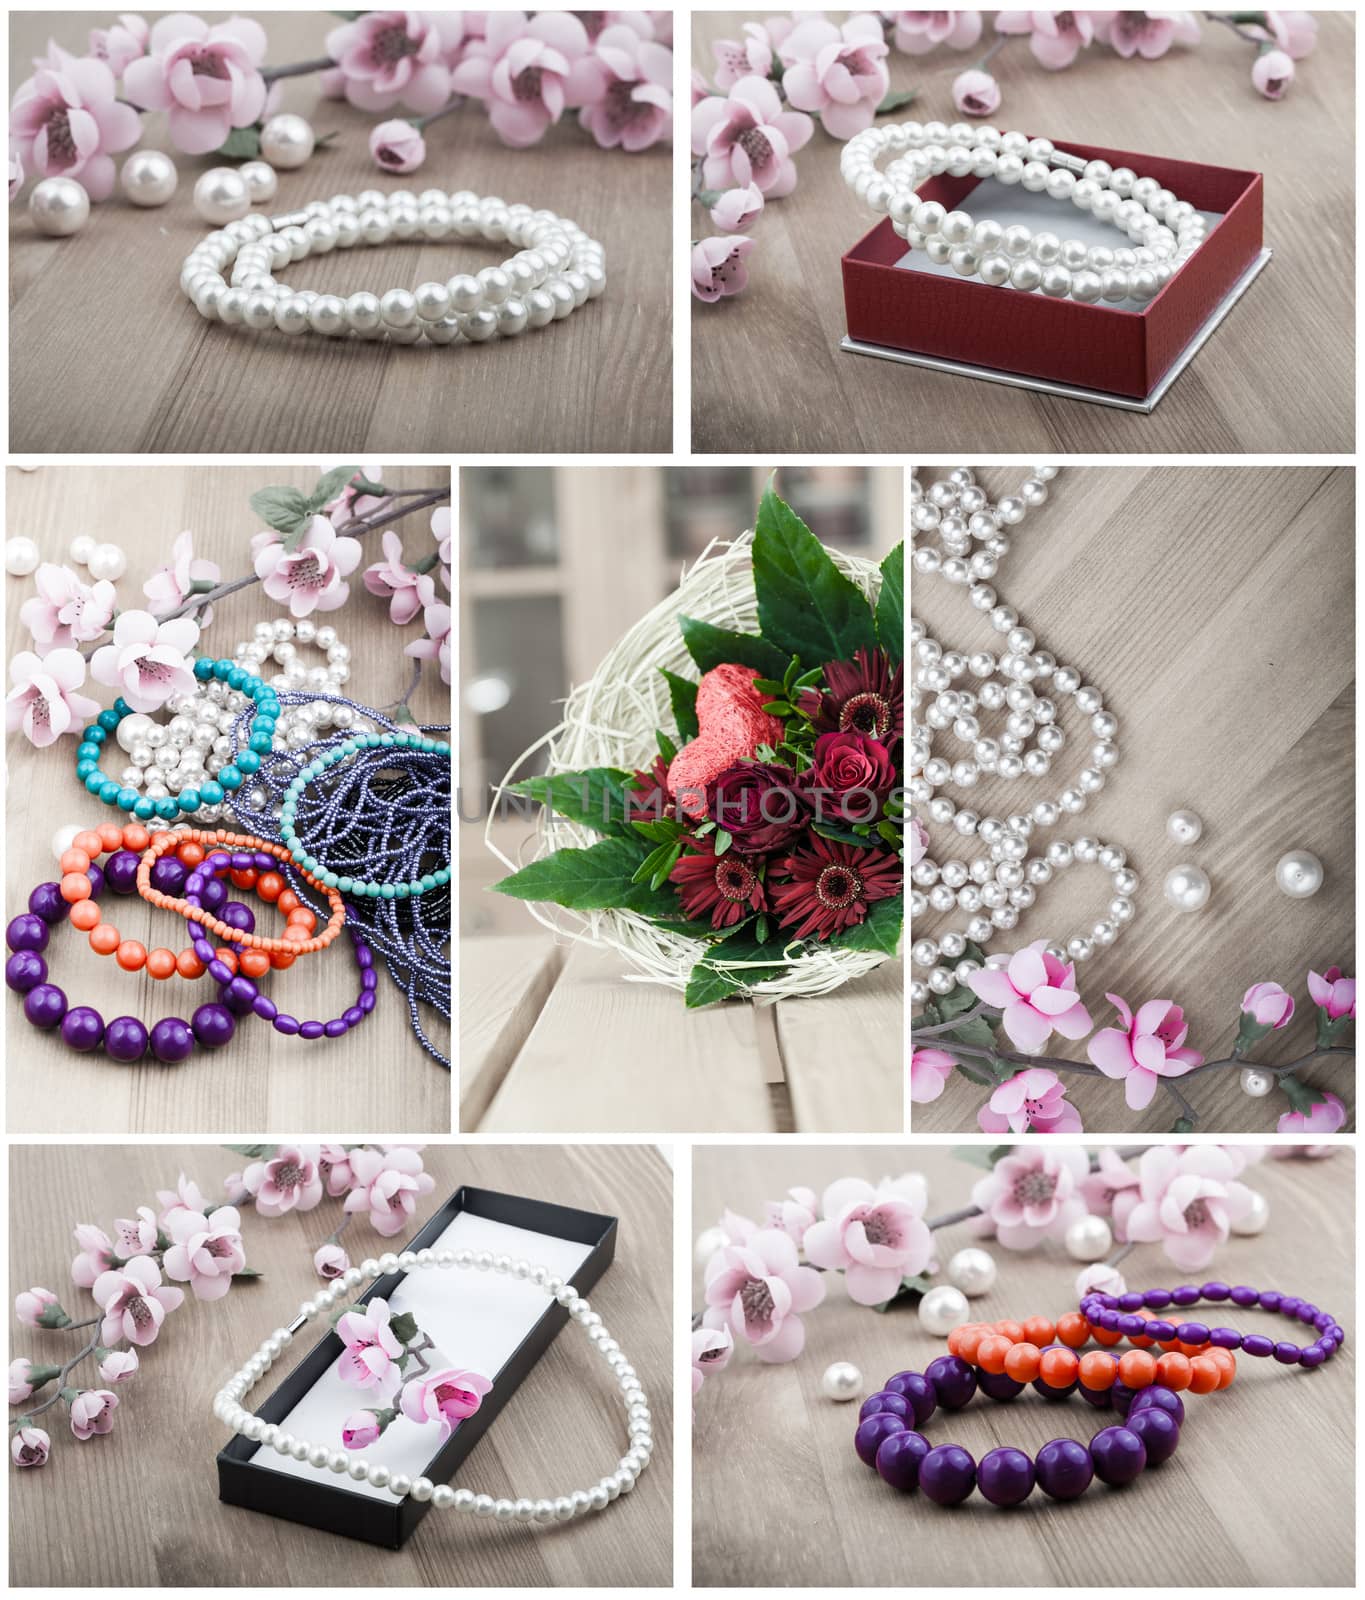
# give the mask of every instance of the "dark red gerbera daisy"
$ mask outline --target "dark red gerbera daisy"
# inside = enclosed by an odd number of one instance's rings
[[[818,732],[855,732],[888,744],[903,737],[902,666],[892,668],[887,653],[879,648],[871,653],[860,648],[852,661],[827,662],[822,668],[827,691],[803,690],[799,704]]]
[[[901,892],[903,875],[900,857],[888,852],[855,847],[811,833],[805,845],[781,861],[782,881],[769,881],[768,893],[783,928],[794,928],[793,938],[814,937],[824,941],[836,932],[864,922],[870,904]]]
[[[680,858],[670,874],[687,920],[697,920],[709,915],[712,927],[718,929],[731,927],[753,913],[767,911],[768,903],[764,883],[757,870],[757,863],[732,850],[721,856],[716,856],[713,838],[689,840],[690,851]]]
[[[667,819],[677,816],[677,807],[667,788],[668,761],[659,754],[648,771],[636,770],[632,784],[627,784],[625,813],[628,820],[646,821]]]

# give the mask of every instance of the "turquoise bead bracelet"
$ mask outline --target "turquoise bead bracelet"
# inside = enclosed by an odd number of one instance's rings
[[[350,737],[329,749],[298,773],[285,792],[280,823],[280,836],[297,864],[343,894],[372,898],[401,899],[416,897],[449,882],[453,870],[448,866],[408,882],[382,883],[336,874],[305,849],[294,827],[298,799],[307,785],[344,759],[368,749],[404,749],[451,759],[452,750],[448,743],[399,732]]]
[[[215,778],[181,792],[177,798],[153,799],[108,778],[99,768],[99,756],[109,736],[134,709],[121,697],[83,730],[77,753],[76,773],[87,791],[104,803],[146,822],[155,819],[170,822],[199,810],[201,805],[217,805],[259,768],[263,757],[272,753],[275,729],[281,708],[276,692],[260,678],[229,660],[200,656],[191,662],[195,677],[203,683],[214,678],[248,695],[257,706],[247,744]]]

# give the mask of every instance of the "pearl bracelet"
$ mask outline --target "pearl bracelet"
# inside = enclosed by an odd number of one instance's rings
[[[847,185],[876,211],[889,214],[896,232],[933,261],[984,283],[1084,302],[1150,301],[1201,244],[1207,230],[1202,215],[1152,178],[1057,150],[1049,140],[987,127],[910,122],[864,130],[845,145],[840,164]],[[990,178],[1071,203],[1123,232],[1134,246],[1111,249],[1015,225],[1009,227],[922,199],[916,191],[926,178],[942,174]],[[883,174],[876,164],[883,153],[900,153]]]
[[[330,1472],[388,1490],[390,1494],[505,1522],[551,1524],[599,1509],[631,1489],[649,1463],[653,1450],[651,1412],[636,1372],[589,1304],[569,1282],[541,1266],[484,1251],[423,1248],[366,1260],[301,1305],[294,1323],[277,1329],[213,1399],[214,1416],[241,1436],[322,1472]],[[499,1272],[532,1283],[569,1312],[570,1320],[582,1327],[615,1375],[626,1410],[631,1447],[614,1470],[588,1490],[578,1490],[555,1499],[505,1499],[434,1483],[427,1476],[409,1477],[347,1451],[304,1440],[244,1409],[240,1400],[285,1352],[299,1330],[353,1294],[367,1279],[428,1267]]]
[[[437,346],[514,336],[564,318],[605,289],[605,250],[575,224],[550,212],[458,191],[430,190],[418,195],[403,189],[387,195],[375,190],[313,202],[298,211],[269,218],[254,213],[207,235],[188,255],[180,276],[181,289],[205,318],[259,330],[388,339],[393,344],[415,344],[423,335]],[[505,241],[521,248],[500,266],[384,293],[357,292],[347,297],[293,289],[275,279],[274,271],[314,254],[405,239]]]

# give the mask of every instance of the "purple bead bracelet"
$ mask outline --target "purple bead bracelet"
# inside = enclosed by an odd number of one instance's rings
[[[1336,1318],[1305,1299],[1272,1290],[1260,1291],[1247,1286],[1233,1286],[1215,1281],[1198,1286],[1184,1285],[1170,1290],[1158,1288],[1115,1295],[1094,1292],[1084,1297],[1079,1308],[1092,1324],[1128,1336],[1136,1335],[1161,1343],[1176,1340],[1191,1344],[1209,1344],[1256,1357],[1272,1357],[1281,1364],[1313,1369],[1331,1359],[1346,1338]],[[1183,1309],[1203,1302],[1228,1302],[1241,1308],[1256,1308],[1277,1313],[1314,1328],[1316,1337],[1307,1345],[1275,1340],[1260,1334],[1243,1334],[1230,1327],[1210,1327],[1201,1322],[1145,1319],[1136,1314],[1140,1308],[1160,1311],[1172,1306]]]

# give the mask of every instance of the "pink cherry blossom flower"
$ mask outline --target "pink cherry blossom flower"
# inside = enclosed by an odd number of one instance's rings
[[[785,1233],[775,1229],[759,1229],[745,1244],[728,1246],[715,1255],[705,1269],[705,1326],[718,1330],[726,1327],[754,1347],[760,1360],[779,1363],[795,1359],[804,1347],[805,1331],[800,1317],[824,1300],[826,1289],[821,1273],[801,1264],[795,1244]]]
[[[340,1197],[349,1191],[355,1181],[351,1169],[349,1152],[342,1145],[324,1144],[320,1147],[317,1163],[317,1171],[325,1186],[327,1194],[333,1198]]]
[[[109,1351],[100,1363],[98,1369],[102,1380],[107,1384],[115,1384],[128,1381],[137,1373],[140,1363],[137,1351]]]
[[[766,1225],[786,1233],[800,1247],[809,1228],[818,1218],[820,1201],[813,1190],[801,1185],[788,1191],[782,1199],[768,1202],[765,1207]]]
[[[337,65],[339,86],[348,102],[362,110],[378,114],[400,103],[418,113],[431,113],[445,106],[452,94],[451,58],[462,42],[465,26],[461,12],[378,11],[364,14],[332,30],[326,38],[326,52]]]
[[[692,1392],[695,1397],[707,1375],[721,1371],[727,1366],[734,1352],[734,1338],[729,1327],[714,1328],[705,1326],[692,1331]]]
[[[1253,65],[1251,75],[1253,85],[1262,96],[1271,100],[1278,100],[1284,97],[1295,75],[1294,61],[1286,52],[1276,49],[1259,55]]]
[[[1106,996],[1118,1011],[1124,1027],[1099,1030],[1087,1043],[1088,1058],[1108,1077],[1125,1080],[1125,1098],[1130,1109],[1141,1110],[1151,1103],[1160,1077],[1180,1077],[1203,1062],[1202,1054],[1183,1045],[1189,1031],[1182,1008],[1167,999],[1154,999],[1142,1005],[1135,1014],[1121,997],[1111,993]]]
[[[114,623],[113,643],[96,650],[91,660],[92,678],[119,691],[136,712],[150,712],[162,707],[173,694],[193,694],[198,684],[187,656],[201,636],[198,624],[188,617],[159,621],[147,611],[133,609],[122,612]]]
[[[757,185],[751,183],[745,187],[726,190],[709,212],[713,225],[725,232],[738,233],[746,229],[761,213],[764,207],[764,198]]]
[[[694,107],[711,94],[711,88],[703,74],[694,67],[691,72],[691,105]]]
[[[1115,1267],[1103,1262],[1095,1262],[1083,1268],[1075,1280],[1075,1292],[1078,1301],[1095,1292],[1117,1296],[1127,1292],[1127,1285],[1123,1274]]]
[[[1241,1013],[1250,1015],[1258,1026],[1279,1029],[1287,1025],[1293,1017],[1295,1006],[1294,998],[1277,983],[1267,981],[1251,985],[1244,995],[1241,1004]]]
[[[167,112],[170,137],[177,148],[190,154],[205,154],[219,149],[233,129],[251,126],[266,110],[267,86],[260,70],[267,51],[266,31],[256,21],[236,15],[211,26],[198,17],[176,13],[157,21],[151,29],[148,54],[127,64],[123,76],[125,98],[143,109]]]
[[[431,521],[431,532],[437,543],[441,566],[442,580],[448,592],[452,592],[453,542],[452,514],[450,506],[442,506],[433,511]]]
[[[349,1258],[344,1248],[338,1243],[328,1242],[320,1246],[315,1252],[313,1258],[314,1272],[325,1281],[331,1281],[343,1276],[350,1266]]]
[[[138,1208],[137,1218],[115,1219],[115,1247],[118,1255],[127,1257],[152,1253],[156,1249],[158,1233],[157,1219],[151,1208],[144,1206]]]
[[[382,1431],[377,1415],[371,1410],[361,1410],[349,1415],[342,1425],[342,1444],[348,1449],[363,1449],[374,1443],[380,1436]]]
[[[228,1294],[234,1274],[245,1268],[246,1260],[240,1229],[240,1215],[233,1206],[216,1208],[209,1216],[178,1210],[169,1225],[172,1244],[163,1256],[167,1278],[189,1283],[194,1297],[200,1300],[217,1300]]]
[[[417,1423],[437,1422],[440,1426],[439,1437],[443,1444],[459,1422],[472,1415],[480,1408],[483,1398],[493,1387],[491,1380],[481,1373],[459,1368],[449,1368],[416,1377],[403,1387],[399,1404],[404,1416]]]
[[[306,1211],[315,1208],[323,1198],[323,1184],[318,1169],[318,1146],[282,1146],[268,1159],[250,1164],[242,1175],[243,1186],[255,1197],[256,1208],[261,1215],[271,1217],[283,1215],[292,1210]]]
[[[116,606],[115,586],[106,579],[91,585],[82,582],[70,568],[44,562],[37,568],[34,579],[37,594],[24,602],[20,610],[20,619],[31,632],[42,656],[57,648],[71,648],[98,638],[108,627]]]
[[[101,1342],[110,1346],[123,1339],[137,1346],[149,1345],[157,1339],[167,1313],[180,1307],[184,1299],[183,1290],[162,1284],[160,1269],[148,1256],[136,1256],[119,1268],[102,1273],[92,1287],[93,1297],[104,1313],[100,1331]]]
[[[823,1192],[821,1206],[824,1218],[807,1229],[803,1243],[807,1259],[813,1266],[844,1271],[848,1295],[859,1304],[878,1305],[888,1301],[900,1288],[903,1278],[916,1276],[926,1268],[933,1254],[932,1236],[919,1211],[906,1197],[882,1195],[862,1178],[839,1179]]]
[[[173,541],[171,562],[154,573],[143,586],[143,592],[149,601],[153,616],[163,617],[180,607],[191,596],[193,584],[206,582],[216,585],[221,581],[221,569],[217,563],[194,556],[192,531],[184,530]],[[208,626],[212,619],[212,607],[199,609],[197,619],[201,626]]]
[[[584,102],[579,114],[580,125],[591,134],[601,148],[622,148],[631,154],[672,138],[672,52],[664,46],[642,36],[626,25],[612,25],[600,32],[591,54],[575,69],[574,85]]]
[[[380,1388],[398,1371],[394,1364],[404,1347],[390,1326],[391,1316],[388,1302],[382,1298],[374,1298],[364,1305],[346,1312],[338,1321],[335,1330],[346,1346],[336,1369],[342,1381],[364,1388]]]
[[[412,571],[404,562],[402,542],[398,534],[390,529],[384,531],[381,542],[385,559],[366,568],[362,576],[363,585],[370,594],[389,598],[389,618],[395,625],[406,625],[428,604],[435,604],[435,584],[429,576]]]
[[[19,1467],[41,1467],[47,1462],[50,1449],[50,1436],[41,1428],[26,1426],[18,1429],[11,1438],[10,1452],[14,1464]]]
[[[971,49],[980,39],[982,28],[982,15],[980,11],[892,11],[884,14],[895,24],[894,43],[899,51],[915,55],[926,54],[941,45],[959,51]]]
[[[74,1236],[79,1252],[71,1265],[71,1279],[79,1287],[90,1289],[98,1277],[112,1266],[115,1253],[112,1242],[103,1230],[91,1224],[79,1224],[74,1230]]]
[[[400,118],[379,123],[370,131],[369,148],[372,159],[381,170],[396,174],[405,174],[418,170],[426,159],[426,146],[422,131],[412,123]]]
[[[113,155],[131,148],[142,135],[141,121],[134,108],[118,100],[115,79],[109,67],[99,60],[77,59],[59,51],[53,65],[41,67],[17,90],[10,111],[10,137],[26,168],[46,177],[67,176],[78,179],[93,201],[105,200],[113,191],[115,176]]]
[[[33,744],[44,749],[65,733],[75,733],[101,709],[97,701],[76,691],[85,680],[86,664],[79,652],[73,649],[52,649],[43,657],[22,650],[11,660],[10,673],[14,686],[7,697],[7,729],[11,732],[21,729]]]
[[[1060,70],[1070,66],[1081,49],[1089,46],[1098,35],[1099,19],[1107,17],[1108,13],[1075,11],[1069,12],[1025,11],[998,13],[995,26],[998,32],[1013,35],[1029,35],[1031,53],[1046,69]]]
[[[119,1398],[110,1390],[86,1390],[77,1395],[71,1403],[70,1412],[71,1430],[77,1439],[87,1441],[94,1436],[108,1434],[113,1428],[113,1413],[119,1404]]]
[[[728,1242],[734,1244],[748,1243],[759,1230],[759,1224],[752,1220],[727,1208],[719,1220],[717,1226]]]
[[[913,1103],[928,1103],[939,1098],[956,1065],[955,1058],[941,1050],[930,1048],[917,1048],[912,1051],[910,1075],[910,1098]]]
[[[389,1237],[400,1233],[413,1218],[418,1200],[435,1189],[434,1177],[424,1171],[421,1156],[409,1147],[394,1147],[382,1150],[367,1148],[351,1152],[351,1165],[355,1186],[347,1196],[343,1208],[348,1213],[368,1212],[371,1225],[381,1236]]]
[[[964,115],[980,117],[992,115],[1001,105],[1001,91],[998,82],[990,73],[977,69],[970,69],[957,76],[952,83],[952,95],[955,107]]]
[[[1111,1218],[1115,1238],[1122,1242],[1126,1239],[1126,1218],[1140,1197],[1140,1180],[1137,1172],[1126,1163],[1112,1146],[1099,1146],[1098,1167],[1081,1181],[1080,1188],[1090,1213]]]
[[[1127,59],[1138,53],[1148,60],[1160,58],[1176,43],[1197,45],[1202,33],[1193,12],[1163,12],[1117,11],[1096,14],[1095,34],[1098,39],[1109,44],[1117,53]]]
[[[45,1315],[50,1307],[61,1308],[58,1298],[52,1291],[40,1286],[35,1286],[15,1296],[15,1314],[18,1321],[28,1327],[51,1326],[51,1317]]]
[[[731,85],[726,96],[707,96],[692,109],[692,151],[703,158],[702,179],[706,188],[720,190],[755,183],[769,200],[789,195],[796,187],[797,169],[791,157],[811,139],[814,123],[804,112],[786,109],[774,85],[766,79],[751,75]]]
[[[1271,11],[1263,13],[1267,27],[1263,28],[1256,24],[1247,25],[1245,32],[1255,37],[1269,38],[1283,51],[1295,60],[1304,58],[1316,48],[1318,31],[1317,19],[1312,13],[1300,11]]]
[[[181,1210],[200,1213],[208,1212],[208,1204],[197,1183],[180,1173],[175,1190],[157,1191],[157,1199],[161,1207],[160,1220],[163,1226],[167,1225],[175,1212]],[[235,1187],[241,1188],[240,1181]]]
[[[133,14],[121,14],[110,27],[91,29],[89,36],[90,55],[108,66],[115,78],[121,77],[129,64],[146,53],[149,41],[149,26],[143,17]]]
[[[1185,1270],[1203,1269],[1212,1259],[1216,1249],[1226,1241],[1232,1224],[1248,1213],[1253,1203],[1252,1192],[1235,1178],[1239,1167],[1226,1150],[1216,1146],[1191,1146],[1178,1151],[1167,1145],[1148,1149],[1139,1160],[1140,1199],[1128,1214],[1126,1229],[1130,1242],[1160,1242],[1168,1258]]]
[[[984,1003],[1001,1009],[1003,1029],[1017,1048],[1030,1054],[1038,1051],[1054,1030],[1069,1039],[1080,1039],[1093,1027],[1091,1017],[1076,992],[1074,964],[1067,964],[1045,951],[1045,941],[1040,940],[1006,958],[992,958],[986,967],[968,976],[967,985]]]
[[[391,496],[373,494],[364,489],[363,485],[382,486],[383,467],[377,464],[368,464],[361,467],[350,481],[336,497],[323,508],[335,528],[340,532],[352,521],[381,513],[393,504]]]
[[[356,569],[363,551],[357,539],[339,535],[326,516],[316,515],[292,551],[286,551],[279,533],[268,529],[254,536],[251,543],[254,568],[268,597],[287,606],[295,619],[320,611],[336,610],[347,601],[350,590],[344,579]]]
[[[1293,1111],[1284,1114],[1277,1121],[1277,1131],[1285,1134],[1318,1133],[1336,1133],[1346,1124],[1348,1113],[1341,1099],[1334,1093],[1324,1092],[1320,1100],[1316,1100],[1308,1113]]]
[[[878,16],[860,12],[839,26],[818,16],[799,22],[781,45],[780,54],[785,66],[782,86],[790,104],[798,110],[818,113],[825,131],[844,141],[871,126],[878,106],[889,90],[889,74],[885,59],[889,52]]]
[[[22,187],[25,177],[22,157],[17,149],[12,148],[9,152],[9,198],[12,202]]]
[[[744,38],[738,41],[722,40],[713,42],[712,48],[716,62],[715,80],[718,87],[724,91],[746,76],[755,75],[763,79],[770,76],[774,58],[773,43],[765,26],[759,22],[745,22],[742,26]]]
[[[978,1111],[978,1122],[983,1131],[991,1133],[1015,1132],[1062,1133],[1083,1131],[1079,1112],[1066,1098],[1066,1089],[1057,1074],[1049,1069],[1034,1067],[1018,1073],[994,1090],[987,1104]]]
[[[1356,979],[1344,976],[1338,966],[1332,966],[1322,975],[1310,970],[1306,981],[1310,995],[1315,1005],[1326,1011],[1328,1019],[1334,1021],[1342,1017],[1354,1018],[1356,999]]]
[[[506,144],[522,148],[538,142],[551,124],[558,122],[566,108],[585,105],[597,77],[583,62],[591,47],[586,30],[579,19],[570,12],[540,12],[531,17],[520,11],[488,12],[484,37],[472,40],[450,77],[454,91],[483,100],[495,130]]]
[[[930,841],[927,829],[919,818],[912,815],[910,819],[910,866],[915,866],[927,853]]]
[[[441,678],[447,685],[452,682],[451,645],[452,611],[448,605],[437,602],[424,605],[423,618],[427,636],[408,644],[403,653],[413,658],[438,660]]]
[[[1029,1249],[1048,1238],[1063,1236],[1071,1223],[1088,1212],[1080,1187],[1090,1168],[1085,1152],[1075,1146],[1019,1144],[973,1187],[972,1197],[1001,1244],[1010,1249]]]
[[[23,1357],[10,1362],[8,1388],[10,1407],[16,1407],[32,1396],[34,1390],[30,1377],[33,1369],[30,1361]]]
[[[754,241],[746,235],[733,235],[725,237],[719,236],[702,239],[692,247],[692,291],[695,297],[707,303],[742,293],[748,284],[748,273],[743,261],[754,249]]]

